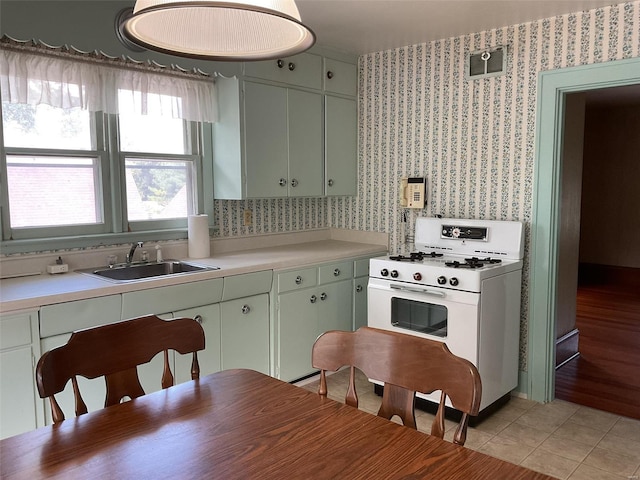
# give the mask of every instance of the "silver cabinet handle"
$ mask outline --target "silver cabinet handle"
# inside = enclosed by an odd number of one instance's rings
[[[295,280],[295,283],[298,285],[300,285],[302,282],[303,281],[301,276],[297,276]]]
[[[316,303],[317,299],[316,295],[312,295],[310,298],[310,302],[312,303]]]
[[[250,311],[251,310],[249,306],[247,305],[243,305],[241,309],[242,314],[248,314]]]
[[[333,186],[334,182],[334,180],[333,179],[329,179],[327,182],[328,186]]]
[[[282,178],[279,181],[279,185],[283,187],[284,186],[286,185],[287,181],[286,179]]]
[[[292,179],[291,181],[291,185],[292,187],[296,187],[298,184],[298,180],[296,179]]]
[[[334,276],[336,276],[336,277],[340,275],[340,270],[337,268],[335,268],[333,272]]]
[[[324,291],[323,293],[321,293],[320,299],[323,301],[327,299],[327,295]]]
[[[196,315],[194,318],[194,319],[197,323],[201,324],[203,323],[203,319],[201,315]]]
[[[279,68],[283,68],[284,66],[284,61],[282,59],[278,59],[276,62],[277,67]]]
[[[291,62],[288,64],[288,68],[290,71],[294,71],[296,67],[295,63]]]
[[[357,285],[356,288],[356,292],[362,292],[363,288],[362,285]]]

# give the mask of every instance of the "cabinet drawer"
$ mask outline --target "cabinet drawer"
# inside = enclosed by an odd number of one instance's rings
[[[44,338],[65,333],[115,322],[120,320],[121,304],[121,299],[120,295],[107,296],[58,304],[43,306],[40,311],[40,337]]]
[[[316,274],[316,268],[308,268],[293,271],[280,273],[277,275],[278,279],[278,293],[310,287],[317,285]]]
[[[335,263],[319,267],[319,284],[325,284],[340,280],[349,279],[353,277],[353,261],[345,261],[343,262]]]
[[[354,260],[354,277],[367,276],[369,275],[369,268],[370,258]]]
[[[37,314],[35,313],[28,312],[24,313],[11,315],[7,315],[0,317],[0,350],[25,345],[30,345],[32,341],[31,334],[31,316]]]
[[[305,53],[294,56],[275,60],[255,62],[248,62],[244,64],[244,75],[259,78],[320,90],[322,87],[322,58],[317,55]]]
[[[273,270],[269,270],[247,274],[237,275],[224,278],[224,284],[222,298],[223,301],[255,295],[269,292],[272,286]]]
[[[323,80],[324,91],[352,96],[355,96],[357,92],[357,66],[352,64],[328,58],[324,58]]]
[[[223,278],[162,287],[122,294],[122,318],[126,319],[148,314],[162,314],[188,308],[217,303],[222,300]]]

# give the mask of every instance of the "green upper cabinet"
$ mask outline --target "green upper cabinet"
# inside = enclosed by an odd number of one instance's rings
[[[244,73],[245,77],[252,77],[311,89],[320,90],[322,87],[322,57],[314,54],[307,53],[303,53],[292,57],[285,57],[273,60],[254,62],[248,62],[244,64]]]
[[[217,78],[219,121],[213,125],[214,160],[214,198],[236,200],[249,198],[320,197],[326,195],[355,195],[357,173],[357,113],[355,100],[357,75],[357,65],[306,53],[292,57],[262,62],[251,62],[244,65],[242,78]]]
[[[325,95],[325,195],[330,196],[344,196],[357,194],[357,117],[356,100]]]
[[[329,58],[324,58],[323,85],[324,91],[327,92],[355,97],[357,92],[357,69],[356,65]]]

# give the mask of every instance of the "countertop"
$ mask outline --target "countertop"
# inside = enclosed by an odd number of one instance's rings
[[[208,266],[218,266],[219,270],[199,272],[119,283],[85,274],[73,272],[55,275],[43,274],[23,277],[0,280],[0,312],[10,312],[37,308],[45,305],[135,291],[164,286],[181,284],[265,270],[278,270],[306,266],[343,259],[377,254],[385,251],[385,247],[378,244],[372,244],[330,239],[310,242],[269,247],[214,255],[203,259],[178,259]]]

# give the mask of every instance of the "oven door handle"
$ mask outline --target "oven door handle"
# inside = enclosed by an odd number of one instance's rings
[[[416,293],[431,295],[441,297],[445,297],[446,295],[444,292],[425,289],[421,289],[408,287],[400,285],[394,284],[389,284],[392,289]]]

